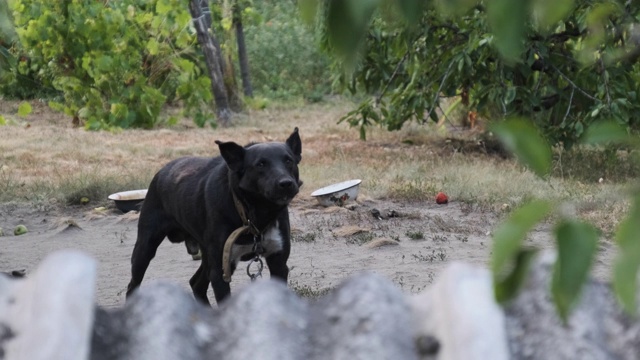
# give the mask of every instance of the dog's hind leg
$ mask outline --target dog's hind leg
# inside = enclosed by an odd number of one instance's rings
[[[230,292],[230,284],[223,280],[222,271],[218,270],[211,270],[211,283],[217,303],[220,304],[225,298],[229,296]]]
[[[126,297],[129,297],[134,290],[140,285],[151,260],[155,257],[157,249],[167,234],[166,228],[167,221],[150,221],[141,214],[138,229],[138,237],[131,258],[131,279],[127,287]]]
[[[189,282],[193,292],[195,298],[205,303],[206,304],[210,304],[207,296],[207,292],[209,283],[206,270],[207,266],[205,262],[206,256],[203,256],[203,259],[199,267],[196,272],[192,277]]]
[[[216,301],[219,304],[227,297],[230,295],[230,284],[223,279],[222,253],[222,249],[220,249],[213,253],[219,255],[218,257],[209,255],[208,259],[209,259],[211,265],[209,271],[209,277]],[[232,274],[234,269],[234,267],[232,263]]]

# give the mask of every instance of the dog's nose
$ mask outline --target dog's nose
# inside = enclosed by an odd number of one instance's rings
[[[293,181],[289,179],[282,179],[284,180],[280,180],[278,184],[281,188],[286,189],[291,188],[293,184]]]

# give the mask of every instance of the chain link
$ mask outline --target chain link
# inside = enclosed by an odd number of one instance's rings
[[[255,255],[253,259],[249,263],[247,266],[247,275],[250,277],[251,281],[255,281],[258,278],[262,278],[262,272],[264,265],[262,260],[260,257],[264,252],[264,248],[262,244],[262,234],[258,235],[254,235],[254,242],[252,251]],[[252,274],[251,271],[251,267],[253,263],[257,263],[258,265],[256,273]]]
[[[247,275],[250,277],[251,281],[255,281],[257,278],[261,278],[262,276],[262,271],[264,266],[263,263],[262,259],[257,255],[248,263],[247,268]],[[256,273],[252,274],[251,271],[251,266],[253,263],[257,263],[258,265]]]

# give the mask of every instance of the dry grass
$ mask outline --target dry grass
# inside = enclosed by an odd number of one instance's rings
[[[390,133],[377,128],[369,133],[367,142],[359,141],[358,132],[336,122],[352,105],[341,102],[306,106],[297,109],[272,107],[240,116],[233,127],[222,129],[196,128],[186,120],[176,127],[151,130],[130,130],[118,132],[92,132],[70,128],[70,121],[59,114],[53,113],[43,104],[32,102],[35,111],[25,119],[15,118],[16,102],[0,102],[0,113],[15,123],[0,128],[0,201],[29,201],[39,203],[63,202],[75,204],[82,195],[88,197],[93,205],[105,205],[107,193],[134,188],[144,188],[155,172],[168,161],[186,155],[209,156],[218,154],[214,139],[231,140],[240,142],[284,140],[295,126],[299,126],[303,142],[303,160],[300,174],[305,183],[300,197],[308,197],[313,190],[331,183],[354,178],[362,178],[361,195],[366,198],[391,198],[403,201],[431,201],[438,191],[445,191],[452,200],[479,204],[497,212],[507,203],[510,209],[535,196],[571,202],[577,213],[589,219],[606,232],[611,232],[625,211],[626,205],[620,193],[621,184],[589,182],[585,183],[555,178],[545,182],[512,161],[476,152],[462,152],[447,145],[445,138],[454,135],[450,133],[443,134],[432,127],[409,126],[400,131]]]

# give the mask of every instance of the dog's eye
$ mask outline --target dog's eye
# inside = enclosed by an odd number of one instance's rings
[[[266,166],[266,162],[264,160],[260,160],[256,165],[256,167],[257,167],[261,168]]]
[[[285,160],[285,164],[287,165],[291,165],[293,162],[294,161],[290,158],[286,158]]]

